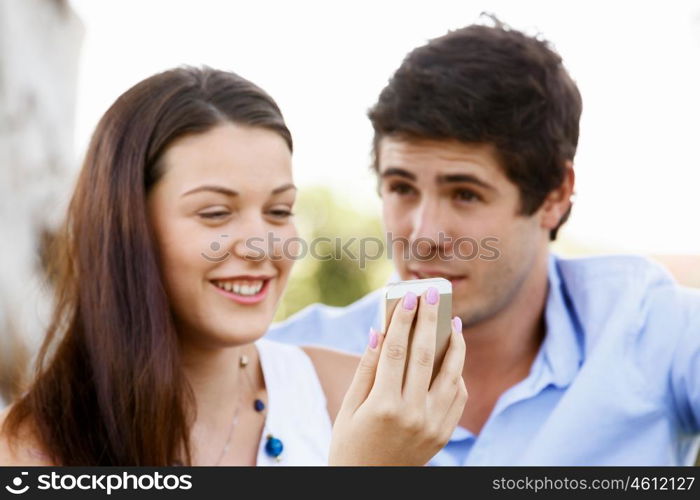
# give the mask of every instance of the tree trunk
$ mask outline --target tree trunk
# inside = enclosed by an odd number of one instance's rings
[[[76,169],[73,148],[73,134],[76,88],[80,46],[83,34],[83,25],[67,2],[62,0],[0,0],[0,230],[0,380],[0,395],[8,404],[21,390],[20,379],[27,371],[29,362],[43,336],[51,306],[51,293],[42,270],[40,247],[43,237],[57,227],[67,204],[68,187]]]

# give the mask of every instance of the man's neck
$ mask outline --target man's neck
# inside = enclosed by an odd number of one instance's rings
[[[526,366],[528,370],[544,339],[544,312],[548,290],[548,277],[547,273],[548,255],[545,254],[537,259],[535,265],[512,301],[502,310],[490,318],[475,325],[465,328],[464,332],[467,348],[467,355],[464,372],[466,381],[486,378],[506,376],[514,371],[519,372]]]
[[[465,329],[464,333],[466,342],[466,359],[463,374],[469,395],[469,400],[459,424],[478,435],[491,413],[499,397],[508,389],[528,376],[534,359],[541,347],[545,332],[544,313],[548,289],[548,279],[547,275],[548,255],[546,254],[538,259],[531,272],[514,298],[505,308],[493,317]]]

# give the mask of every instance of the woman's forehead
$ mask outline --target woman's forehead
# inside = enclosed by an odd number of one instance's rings
[[[284,139],[276,133],[262,128],[241,126],[227,123],[198,134],[191,134],[175,141],[163,154],[164,178],[177,189],[191,190],[203,183],[210,184],[222,184],[231,189],[240,189],[254,186],[263,187],[268,184],[276,186],[282,182],[292,182],[291,154]]]

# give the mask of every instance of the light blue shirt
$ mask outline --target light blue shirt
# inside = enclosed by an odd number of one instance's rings
[[[446,447],[431,461],[433,465],[692,465],[700,445],[700,291],[679,286],[664,269],[644,258],[632,256],[610,256],[567,260],[551,255],[549,266],[549,288],[545,311],[546,335],[528,376],[501,395],[478,436],[458,426]],[[268,335],[276,340],[298,344],[314,344],[360,353],[366,348],[369,326],[379,327],[381,291],[376,291],[344,309],[314,304],[272,328]]]

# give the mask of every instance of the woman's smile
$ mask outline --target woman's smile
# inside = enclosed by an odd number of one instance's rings
[[[236,276],[238,277],[215,279],[210,281],[217,293],[240,304],[247,305],[252,305],[262,302],[266,297],[270,287],[270,283],[274,277],[256,276]]]

